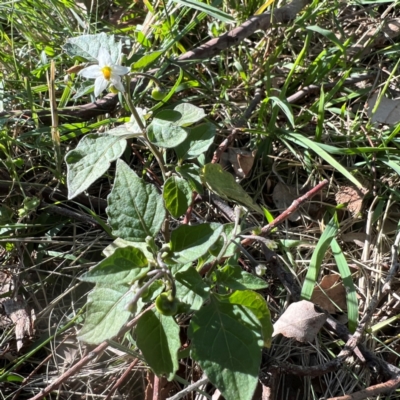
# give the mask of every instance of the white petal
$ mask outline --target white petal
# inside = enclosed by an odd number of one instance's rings
[[[102,75],[101,69],[100,69],[99,65],[92,65],[81,70],[78,74],[78,75],[91,79],[95,79]]]
[[[126,74],[131,70],[127,67],[118,65],[113,65],[112,68],[112,72],[116,74],[121,76]]]
[[[117,75],[113,75],[110,80],[111,82],[115,87],[117,89],[121,92],[124,93],[125,91],[125,89],[121,81],[121,77]]]
[[[108,85],[109,82],[102,76],[101,76],[97,78],[95,82],[95,88],[94,93],[95,97],[99,97],[100,94],[105,90]]]
[[[112,62],[111,57],[109,53],[105,48],[101,47],[100,47],[98,55],[98,60],[100,68],[102,68],[105,66],[111,66],[112,64]]]

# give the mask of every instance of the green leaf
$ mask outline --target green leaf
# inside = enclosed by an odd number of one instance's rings
[[[184,141],[187,136],[187,131],[176,123],[176,116],[178,113],[171,110],[166,110],[157,114],[149,126],[147,132],[149,140],[154,144],[160,147],[169,148],[173,148]]]
[[[122,285],[117,283],[111,287],[109,283],[107,285],[97,284],[93,290],[89,293],[87,305],[87,315],[84,325],[79,334],[78,339],[90,344],[98,344],[117,335],[122,327],[127,321],[132,312],[126,310],[135,294],[128,285]]]
[[[173,254],[171,260],[179,264],[186,264],[196,260],[207,252],[210,247],[214,244],[220,235],[223,229],[222,225],[218,223],[206,223],[193,226],[186,225],[182,225],[173,231],[171,235],[170,247]]]
[[[183,179],[176,176],[172,176],[166,180],[163,189],[163,196],[165,203],[166,208],[174,218],[177,218],[184,214],[190,205],[192,201],[192,191],[189,184]]]
[[[268,287],[268,284],[262,279],[255,275],[242,270],[238,265],[235,266],[227,265],[220,270],[216,272],[216,279],[219,284],[228,288],[236,290],[247,290],[245,289],[258,290],[263,289]]]
[[[293,112],[289,103],[285,100],[280,99],[277,97],[270,97],[266,99],[269,100],[273,102],[275,106],[276,104],[286,116],[291,126],[294,128],[295,124],[293,116]]]
[[[106,210],[112,230],[113,235],[128,240],[139,242],[143,242],[147,236],[155,237],[158,233],[165,217],[165,211],[162,197],[158,192],[154,185],[147,184],[132,171],[124,161],[118,159],[117,164],[116,175],[113,188],[108,198],[108,206]]]
[[[195,191],[200,194],[204,193],[202,182],[200,176],[200,174],[201,168],[194,164],[184,164],[186,165],[178,166],[176,168],[176,172],[180,174],[183,178],[187,180],[193,191]]]
[[[149,249],[149,245],[145,242],[136,242],[128,241],[120,238],[116,238],[114,242],[109,245],[104,249],[103,250],[103,254],[107,257],[109,257],[119,248],[133,247],[139,250],[143,253],[146,258],[148,262],[155,264],[154,256],[153,255],[150,251]]]
[[[210,381],[218,388],[226,399],[245,400],[251,400],[258,381],[258,375],[261,358],[262,341],[261,336],[261,326],[256,317],[243,306],[220,301],[212,295],[210,303],[195,313],[190,323],[189,336],[192,341],[191,357],[197,361]]]
[[[191,125],[203,119],[206,115],[203,109],[199,107],[193,105],[189,103],[182,103],[174,107],[174,111],[181,113],[181,118],[175,122],[176,124],[182,127],[186,127]]]
[[[358,325],[359,308],[358,305],[357,292],[351,276],[351,272],[346,259],[335,237],[331,242],[331,248],[343,282],[343,284],[346,289],[347,310],[348,314],[348,323],[350,332],[355,332]]]
[[[273,332],[273,326],[271,320],[271,316],[266,302],[264,298],[260,294],[250,290],[238,290],[233,293],[227,297],[228,301],[232,304],[242,305],[251,310],[260,322],[262,329],[262,333],[264,340],[264,347],[271,347],[271,340]]]
[[[119,158],[125,150],[127,143],[125,139],[106,135],[88,134],[80,141],[76,149],[68,152],[65,157],[68,171],[67,172],[68,198],[71,199],[88,188],[92,183],[103,175],[109,167],[111,162]]]
[[[318,26],[307,26],[307,30],[313,31],[319,33],[328,39],[333,43],[343,52],[345,51],[343,44],[342,44],[334,33],[328,30],[321,28]]]
[[[262,214],[263,214],[262,210],[245,191],[235,180],[233,176],[228,172],[224,171],[221,165],[209,163],[204,166],[203,171],[203,179],[211,191],[223,198],[231,201],[235,201]]]
[[[3,375],[0,380],[0,382],[11,382],[20,383],[24,381],[24,377],[15,373],[11,373],[13,372],[6,374],[3,378]]]
[[[205,300],[209,298],[209,293],[210,289],[204,282],[202,278],[198,272],[192,267],[190,267],[184,271],[181,271],[175,274],[176,291],[176,295],[180,302],[186,305],[188,311],[192,311],[199,310],[202,306]]]
[[[121,43],[116,43],[115,40],[114,35],[108,35],[103,32],[102,33],[93,35],[83,35],[67,39],[66,43],[63,47],[63,50],[71,57],[77,56],[93,62],[97,60],[100,47],[102,47],[108,51],[111,56],[112,61],[116,63],[120,57],[121,51]]]
[[[175,151],[180,161],[182,161],[195,158],[204,153],[205,153],[213,142],[215,137],[216,131],[214,124],[208,122],[199,125],[193,128],[187,128],[188,132],[188,137],[179,145],[175,147]]]
[[[161,51],[156,51],[148,53],[142,57],[131,66],[131,71],[134,71],[143,70],[148,67],[161,56],[164,52],[163,50],[159,50]]]
[[[335,237],[337,233],[338,228],[337,219],[336,221],[336,214],[329,222],[321,236],[314,250],[303,286],[301,294],[301,298],[306,300],[310,300],[319,274],[321,264],[332,241]]]
[[[131,284],[135,281],[144,277],[150,269],[148,262],[144,254],[139,249],[132,247],[126,247],[122,248],[119,248],[109,257],[98,264],[80,278],[82,281],[107,284],[108,283],[112,285],[115,281],[121,284]]]
[[[176,3],[195,9],[203,12],[220,21],[228,23],[233,23],[234,19],[228,14],[206,3],[195,0],[172,0]]]
[[[136,120],[132,115],[129,122],[111,129],[105,132],[107,135],[111,135],[126,139],[143,136],[143,133]],[[136,110],[144,126],[146,126],[145,114],[146,115],[148,110],[141,108],[137,107]]]
[[[305,137],[300,134],[296,133],[289,133],[285,135],[288,139],[300,145],[305,148],[309,148],[317,154],[336,170],[341,173],[350,181],[358,187],[356,188],[363,188],[363,186],[347,169],[324,150],[320,144]]]
[[[160,376],[165,374],[168,380],[171,381],[179,367],[177,354],[181,345],[179,335],[179,327],[176,323],[173,317],[161,315],[157,312],[151,310],[144,313],[140,318],[135,329],[137,345],[142,352],[145,359],[156,375]]]

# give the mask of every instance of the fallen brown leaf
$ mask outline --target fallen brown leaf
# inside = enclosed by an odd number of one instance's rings
[[[317,334],[327,319],[327,315],[319,312],[315,310],[315,305],[311,302],[304,300],[291,304],[287,309],[275,323],[273,336],[280,334],[288,338],[293,338],[301,342],[310,342],[314,340]]]
[[[337,193],[335,195],[335,199],[337,204],[347,204],[347,209],[351,212],[353,216],[357,215],[361,210],[364,197],[367,192],[367,189],[359,189],[355,187],[351,186],[340,186]]]

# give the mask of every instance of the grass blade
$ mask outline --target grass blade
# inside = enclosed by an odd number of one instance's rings
[[[358,322],[358,314],[359,316],[358,304],[355,286],[351,277],[351,273],[346,259],[340,246],[334,237],[331,242],[331,246],[334,257],[346,290],[346,297],[348,312],[348,321],[349,329],[352,333],[356,330]]]
[[[326,227],[320,238],[311,258],[310,264],[303,286],[301,294],[302,299],[310,300],[317,280],[319,275],[320,267],[327,251],[332,241],[335,237],[337,233],[338,226],[335,214]]]
[[[357,188],[362,188],[363,186],[349,171],[319,146],[319,144],[305,137],[300,134],[291,132],[286,134],[287,139],[315,152],[337,171],[339,172],[354,184],[355,184]]]

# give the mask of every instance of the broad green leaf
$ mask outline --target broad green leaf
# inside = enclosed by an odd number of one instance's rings
[[[170,382],[173,378],[179,366],[177,354],[181,345],[179,335],[179,327],[173,317],[161,315],[157,312],[151,310],[146,312],[140,317],[135,330],[136,336],[136,342],[138,347],[142,352],[145,359],[156,375],[160,376],[165,375]]]
[[[191,125],[203,119],[206,115],[203,109],[199,107],[193,105],[189,103],[182,103],[174,107],[174,111],[181,113],[181,118],[175,122],[176,124],[182,127],[186,127]]]
[[[79,333],[78,339],[86,342],[90,344],[98,344],[117,335],[122,327],[130,317],[131,312],[126,310],[130,302],[133,298],[135,294],[128,285],[124,285],[117,283],[113,286],[108,283],[106,285],[100,284],[96,284],[95,288],[88,294],[87,311],[87,316],[83,327]]]
[[[83,35],[67,39],[66,43],[63,47],[63,50],[71,57],[77,56],[93,62],[97,60],[98,54],[101,46],[102,47],[107,50],[111,56],[112,61],[116,63],[120,57],[121,51],[121,43],[116,43],[115,40],[114,35],[109,35],[103,32],[95,35]]]
[[[76,100],[85,95],[90,93],[94,91],[95,84],[94,86],[93,80],[87,80],[79,83],[79,87],[77,88],[73,97],[71,98],[74,100]]]
[[[147,236],[155,237],[158,233],[160,229],[165,216],[165,211],[162,197],[158,192],[155,186],[144,182],[143,179],[137,177],[135,173],[131,170],[125,162],[118,159],[115,179],[113,188],[108,198],[108,206],[106,210],[108,217],[109,224],[111,225],[113,235],[128,240],[139,242],[143,242]]]
[[[233,23],[235,20],[228,14],[217,8],[210,5],[206,3],[195,0],[172,0],[176,3],[198,10],[207,14],[214,18],[223,22],[229,23]]]
[[[220,270],[216,272],[216,279],[219,284],[228,288],[236,290],[247,290],[245,289],[258,290],[263,289],[268,287],[267,282],[255,275],[242,270],[238,265],[235,266],[227,265]]]
[[[168,122],[172,122],[176,123],[178,121],[182,118],[182,114],[180,112],[173,110],[169,109],[165,109],[158,112],[154,115],[154,118],[156,118],[160,120],[160,124]]]
[[[173,148],[184,141],[187,136],[187,131],[176,123],[172,113],[170,116],[171,110],[167,114],[165,110],[164,112],[158,113],[149,126],[147,132],[149,140],[154,144],[160,147],[169,148]]]
[[[170,247],[172,252],[172,261],[179,264],[186,264],[196,260],[207,252],[210,247],[214,244],[220,235],[223,229],[222,225],[218,223],[206,223],[192,226],[186,225],[182,225],[173,231],[171,235]]]
[[[117,136],[126,139],[143,136],[143,132],[139,126],[139,125],[133,116],[131,116],[130,121],[124,124],[111,129],[105,132],[105,134],[110,135]],[[145,114],[147,114],[147,110],[142,108],[135,108],[144,126],[146,126]]]
[[[120,238],[116,238],[114,242],[109,245],[104,249],[102,253],[107,257],[109,257],[119,248],[134,247],[142,252],[146,258],[148,262],[155,263],[154,257],[149,248],[148,244],[145,242],[136,242],[128,241]]]
[[[341,173],[350,181],[358,187],[356,188],[363,188],[363,186],[344,166],[337,161],[320,146],[320,144],[303,136],[303,135],[296,133],[289,133],[285,135],[288,139],[300,145],[305,148],[313,150],[317,154],[336,170]]]
[[[131,66],[131,71],[135,71],[142,70],[146,68],[152,64],[155,61],[165,52],[161,50],[162,51],[156,51],[148,53],[142,57]]]
[[[260,322],[262,329],[262,333],[264,340],[264,347],[271,347],[271,340],[273,332],[273,326],[271,320],[271,316],[266,302],[264,298],[260,294],[250,290],[238,290],[231,294],[232,295],[227,296],[228,301],[232,304],[236,304],[244,306],[249,309],[250,309]],[[226,297],[222,296],[224,300]]]
[[[357,292],[351,276],[351,272],[346,259],[340,246],[334,237],[331,242],[331,248],[343,282],[343,284],[346,289],[347,312],[348,314],[348,323],[350,332],[355,332],[358,325],[359,308],[358,305]]]
[[[193,128],[187,128],[188,132],[187,138],[179,145],[175,147],[175,151],[180,161],[182,161],[195,158],[202,154],[206,152],[212,143],[213,143],[216,131],[214,124],[208,122],[199,125]]]
[[[245,400],[251,400],[258,381],[258,375],[261,358],[261,353],[263,341],[261,335],[261,326],[256,317],[243,306],[219,301],[213,295],[209,304],[202,308],[193,315],[188,332],[192,342],[191,356],[200,366],[208,378],[221,392],[226,399]]]
[[[200,194],[204,193],[202,182],[200,176],[201,169],[196,165],[194,164],[184,164],[186,165],[178,166],[176,168],[176,172],[180,174],[183,178],[187,180],[193,191],[195,191]]]
[[[262,210],[235,180],[233,176],[228,172],[224,171],[221,165],[209,163],[204,166],[203,171],[203,180],[210,190],[223,198],[231,201],[235,201],[262,214],[263,214]]]
[[[310,263],[306,277],[302,287],[301,298],[306,300],[310,300],[319,274],[321,264],[332,241],[335,237],[337,233],[338,227],[335,215],[329,222],[326,227],[319,240],[312,255]]]
[[[111,162],[119,158],[123,153],[127,144],[126,140],[116,137],[106,135],[88,134],[80,141],[76,149],[68,152],[65,157],[67,165],[67,174],[68,198],[71,199],[88,188],[92,183],[103,175],[108,169]]]
[[[192,191],[189,185],[185,179],[180,178],[176,176],[172,176],[165,181],[163,189],[163,196],[165,203],[166,208],[174,218],[177,218],[184,214],[190,205],[192,201]]]
[[[98,264],[80,278],[82,281],[107,284],[108,283],[112,285],[115,281],[121,284],[130,284],[144,277],[150,269],[149,264],[144,254],[139,249],[132,247],[125,247],[123,248],[119,248],[109,257]]]
[[[187,306],[187,311],[191,310],[192,311],[199,310],[202,306],[204,302],[209,296],[209,292],[210,288],[205,284],[202,278],[195,268],[190,267],[184,271],[181,271],[175,274],[176,295],[179,301]]]

